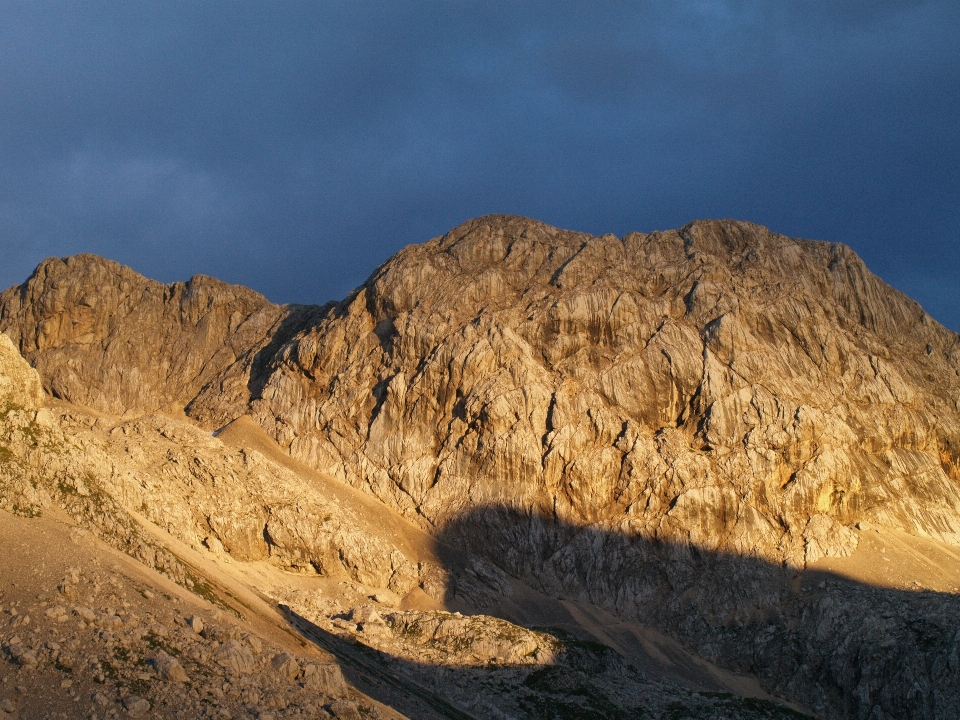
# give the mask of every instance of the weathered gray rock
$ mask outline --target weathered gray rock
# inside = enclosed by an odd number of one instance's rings
[[[215,656],[216,662],[221,666],[228,669],[238,675],[249,675],[255,670],[255,662],[253,656],[248,647],[236,640],[229,640],[217,649]]]
[[[123,699],[123,706],[126,712],[130,717],[137,718],[144,717],[151,707],[150,702],[140,696],[134,695],[129,695]]]
[[[18,653],[14,656],[19,665],[25,667],[36,668],[38,664],[38,660],[36,652],[28,649],[20,653]]]
[[[301,668],[295,656],[289,653],[284,652],[276,655],[271,659],[271,665],[275,672],[292,680],[297,678],[301,672]]]
[[[349,615],[349,619],[356,624],[383,624],[384,620],[380,615],[375,608],[368,606],[361,606],[352,609]]]
[[[322,663],[320,664],[306,664],[303,669],[303,682],[305,687],[321,693],[326,696],[336,698],[347,694],[347,686],[339,666],[333,663]]]
[[[330,711],[337,720],[362,720],[356,703],[352,701],[343,699],[335,701],[331,706]]]
[[[185,670],[177,659],[164,652],[160,652],[155,657],[150,658],[149,662],[154,668],[159,676],[167,680],[175,682],[187,682],[189,679]]]

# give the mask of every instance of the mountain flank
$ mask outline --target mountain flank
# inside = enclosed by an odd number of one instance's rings
[[[531,604],[568,603],[656,629],[717,666],[758,677],[765,690],[827,717],[958,717],[960,679],[956,559],[960,543],[960,339],[875,275],[844,245],[791,239],[744,221],[698,221],[673,231],[596,237],[513,216],[486,216],[397,254],[339,304],[277,307],[251,291],[202,277],[167,287],[93,255],[45,261],[25,284],[0,294],[0,327],[38,372],[45,392],[82,409],[61,411],[58,427],[90,436],[111,461],[169,468],[182,485],[157,482],[137,497],[166,517],[181,513],[166,529],[181,541],[237,562],[270,562],[291,570],[343,578],[451,609],[497,615],[521,624]],[[243,439],[244,455],[231,458],[199,428]],[[884,564],[887,555],[930,560],[891,572]],[[192,486],[200,474],[218,490],[199,496]],[[103,440],[92,410],[114,418]],[[185,413],[195,426],[158,413]]]
[[[165,287],[93,255],[44,262],[27,282],[0,295],[0,325],[40,373],[48,393],[108,413],[180,410],[213,429],[247,413],[294,458],[370,492],[430,530],[439,530],[469,507],[494,504],[527,509],[573,524],[627,523],[631,532],[802,565],[824,555],[848,555],[855,541],[844,529],[865,520],[953,543],[960,542],[958,479],[960,371],[957,336],[935,323],[918,305],[873,276],[847,247],[793,240],[746,223],[708,220],[662,234],[594,237],[563,231],[523,218],[493,216],[472,221],[433,241],[403,250],[340,305],[278,308],[253,292],[203,277]]]
[[[297,463],[248,418],[240,418],[212,436],[187,420],[157,413],[121,418],[44,396],[38,376],[0,333],[0,545],[5,551],[0,566],[0,716],[6,720],[58,717],[133,717],[380,718],[457,718],[610,713],[615,717],[695,711],[710,718],[747,702],[748,717],[795,717],[792,710],[772,701],[752,678],[740,677],[710,665],[649,628],[601,620],[580,621],[561,603],[522,585],[480,558],[444,545],[372,497]],[[485,601],[508,586],[511,599],[501,612],[550,632],[532,629],[478,612],[471,599]],[[643,637],[643,646],[617,651],[591,638],[612,632]]]

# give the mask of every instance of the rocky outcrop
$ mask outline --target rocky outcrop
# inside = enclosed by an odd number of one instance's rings
[[[360,605],[342,613],[338,602],[320,592],[295,590],[275,593],[296,628],[303,629],[308,637],[321,637],[341,648],[360,649],[364,658],[378,658],[392,678],[408,677],[424,688],[431,688],[452,705],[469,711],[472,718],[609,718],[619,720],[642,717],[663,719],[685,717],[746,720],[810,718],[768,698],[735,696],[710,683],[695,689],[677,686],[675,678],[652,678],[611,647],[591,640],[585,640],[558,627],[535,631],[490,616],[405,610]]]
[[[131,513],[147,519],[185,545],[228,560],[251,561],[266,560],[287,570],[343,577],[404,594],[422,584],[442,600],[447,588],[446,572],[432,550],[433,540],[411,523],[395,516],[374,499],[306,469],[300,473],[263,456],[241,419],[223,432],[248,446],[228,445],[187,421],[154,413],[127,421],[59,403],[46,407],[39,377],[14,348],[8,337],[0,332],[0,509],[31,518],[56,507],[113,545],[184,585],[189,576],[176,557],[148,536]],[[269,453],[268,437],[259,448]]]
[[[0,332],[0,400],[7,408],[16,407],[35,410],[43,405],[44,399],[43,389],[37,372],[26,363],[8,337]]]
[[[55,397],[116,415],[126,412],[178,411],[196,401],[196,415],[218,424],[234,419],[204,412],[208,407],[200,397],[205,392],[216,396],[222,405],[243,405],[249,397],[249,382],[270,339],[281,340],[289,323],[314,308],[278,307],[251,290],[199,275],[184,283],[164,284],[145,278],[120,264],[91,255],[79,255],[63,259],[52,258],[42,262],[25,284],[0,293],[0,327],[40,373],[46,390]]]

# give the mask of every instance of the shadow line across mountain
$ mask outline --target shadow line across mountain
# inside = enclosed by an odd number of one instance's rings
[[[492,505],[467,512],[439,532],[435,548],[451,577],[446,608],[495,616],[530,629],[544,629],[576,648],[604,645],[590,665],[559,659],[554,670],[514,669],[508,680],[487,679],[487,683],[514,683],[513,700],[532,717],[555,718],[679,717],[718,718],[796,717],[794,710],[729,693],[734,673],[755,675],[768,693],[794,701],[820,717],[879,718],[960,718],[960,597],[950,593],[903,590],[872,586],[829,571],[783,567],[759,559],[648,539],[594,527],[575,527],[532,512]],[[432,709],[436,717],[458,717],[463,707],[495,707],[493,697],[465,697],[463,687],[481,687],[489,667],[449,666],[441,670],[362,647],[362,632],[356,636],[360,644],[347,643],[287,608],[290,622],[318,644],[349,660],[343,668],[372,696],[397,703],[397,688],[381,688],[349,663],[351,653],[388,670],[387,686],[402,678],[434,678],[435,686],[427,689],[440,702],[458,706],[455,712]],[[640,693],[633,704],[617,704],[630,694],[614,687],[629,676]],[[686,653],[669,638],[704,659],[733,673],[711,678],[709,665]],[[428,717],[422,707],[414,716]]]

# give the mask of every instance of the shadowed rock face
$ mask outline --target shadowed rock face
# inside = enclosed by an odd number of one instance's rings
[[[960,719],[960,595],[875,587],[814,569],[799,573],[755,558],[631,536],[613,528],[573,526],[531,513],[498,507],[480,507],[463,514],[440,533],[441,548],[455,546],[493,558],[508,558],[507,571],[552,595],[603,607],[661,628],[706,659],[733,670],[755,674],[769,692],[798,700],[820,717]],[[497,582],[485,579],[482,585],[492,596]],[[510,597],[490,599],[508,607]],[[514,528],[508,538],[502,528]]]

